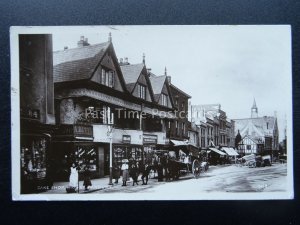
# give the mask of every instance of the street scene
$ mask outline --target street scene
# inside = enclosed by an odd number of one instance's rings
[[[98,179],[93,181],[93,185],[87,191],[81,188],[79,193],[84,194],[92,193],[97,194],[129,193],[136,195],[138,193],[155,193],[161,195],[166,194],[170,194],[170,192],[178,193],[178,190],[199,194],[203,192],[269,192],[284,191],[286,188],[286,181],[287,171],[286,164],[275,163],[272,167],[263,167],[254,169],[237,165],[212,166],[208,171],[195,178],[193,175],[185,173],[177,181],[163,180],[158,183],[157,176],[151,175],[147,185],[143,185],[141,177],[140,175],[138,179],[138,185],[133,185],[133,180],[129,179],[127,187],[125,187],[120,184],[108,185],[107,178]],[[47,192],[53,194],[63,193],[68,185],[67,181],[59,183],[55,183],[53,188]],[[80,187],[83,186],[83,182],[80,182]]]
[[[189,193],[197,199],[206,193],[262,193],[285,193],[291,190],[292,147],[290,148],[291,117],[290,31],[288,27],[258,26],[217,27],[213,26],[181,26],[179,30],[173,26],[143,27],[118,26],[93,28],[65,28],[68,32],[54,27],[47,32],[32,28],[21,28],[12,31],[12,40],[17,41],[18,71],[16,75],[19,84],[12,87],[12,100],[20,105],[12,110],[12,115],[18,115],[11,127],[19,132],[13,137],[12,172],[19,175],[12,178],[19,188],[15,193],[19,196],[48,196],[65,195],[71,200],[77,200],[76,196],[101,195],[113,199],[126,194],[129,200],[159,198],[159,196],[174,196]]]

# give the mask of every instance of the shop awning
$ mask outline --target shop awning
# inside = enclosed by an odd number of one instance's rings
[[[176,146],[186,146],[189,144],[187,142],[183,141],[173,140],[169,140]]]
[[[222,155],[226,155],[227,154],[215,148],[209,148],[210,150],[218,154]]]
[[[223,150],[228,154],[226,155],[233,156],[238,156],[239,155],[233,148],[227,147],[222,147],[222,151]]]

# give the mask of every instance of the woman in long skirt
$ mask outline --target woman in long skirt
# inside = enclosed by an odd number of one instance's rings
[[[71,168],[70,169],[69,185],[69,187],[73,188],[75,190],[77,188],[78,184],[78,171],[76,167],[75,163],[73,163]]]

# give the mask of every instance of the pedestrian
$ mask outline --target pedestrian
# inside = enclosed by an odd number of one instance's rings
[[[75,192],[78,185],[78,169],[75,164],[76,163],[72,163],[72,165],[70,169],[69,184],[69,189],[67,189],[67,192]]]
[[[132,164],[131,169],[130,167],[129,175],[132,177],[133,181],[133,187],[135,183],[138,185],[138,179],[137,181],[138,172],[137,168],[135,164]]]
[[[121,161],[123,161],[123,163],[121,167],[122,173],[122,179],[123,183],[122,186],[128,186],[126,185],[127,181],[128,177],[129,179],[128,168],[128,160],[126,159]]]
[[[113,179],[115,179],[115,182],[113,183],[118,184],[118,181],[120,177],[120,168],[116,163],[115,166],[113,168]]]
[[[158,182],[164,181],[163,180],[163,167],[161,163],[159,162],[158,161],[157,168],[158,178]]]
[[[86,191],[87,191],[89,186],[92,186],[91,179],[91,173],[88,166],[85,166],[83,176],[84,174],[84,181],[83,186],[84,186]]]
[[[151,168],[147,163],[143,166],[142,175],[142,179],[143,185],[147,185],[149,173],[150,173]],[[146,183],[145,181],[144,179],[146,179]]]

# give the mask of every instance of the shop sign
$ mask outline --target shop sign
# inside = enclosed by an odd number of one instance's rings
[[[144,134],[143,139],[143,144],[157,144],[157,138],[158,140],[157,135],[149,135],[145,136]]]
[[[88,125],[74,125],[74,135],[77,136],[93,136],[93,130],[92,126]]]
[[[67,135],[79,137],[93,137],[93,127],[90,125],[86,125],[77,124],[73,125],[65,125],[61,126],[59,131],[56,133],[59,135]]]
[[[122,143],[125,143],[130,144],[131,142],[131,136],[129,135],[123,135],[122,138]]]

